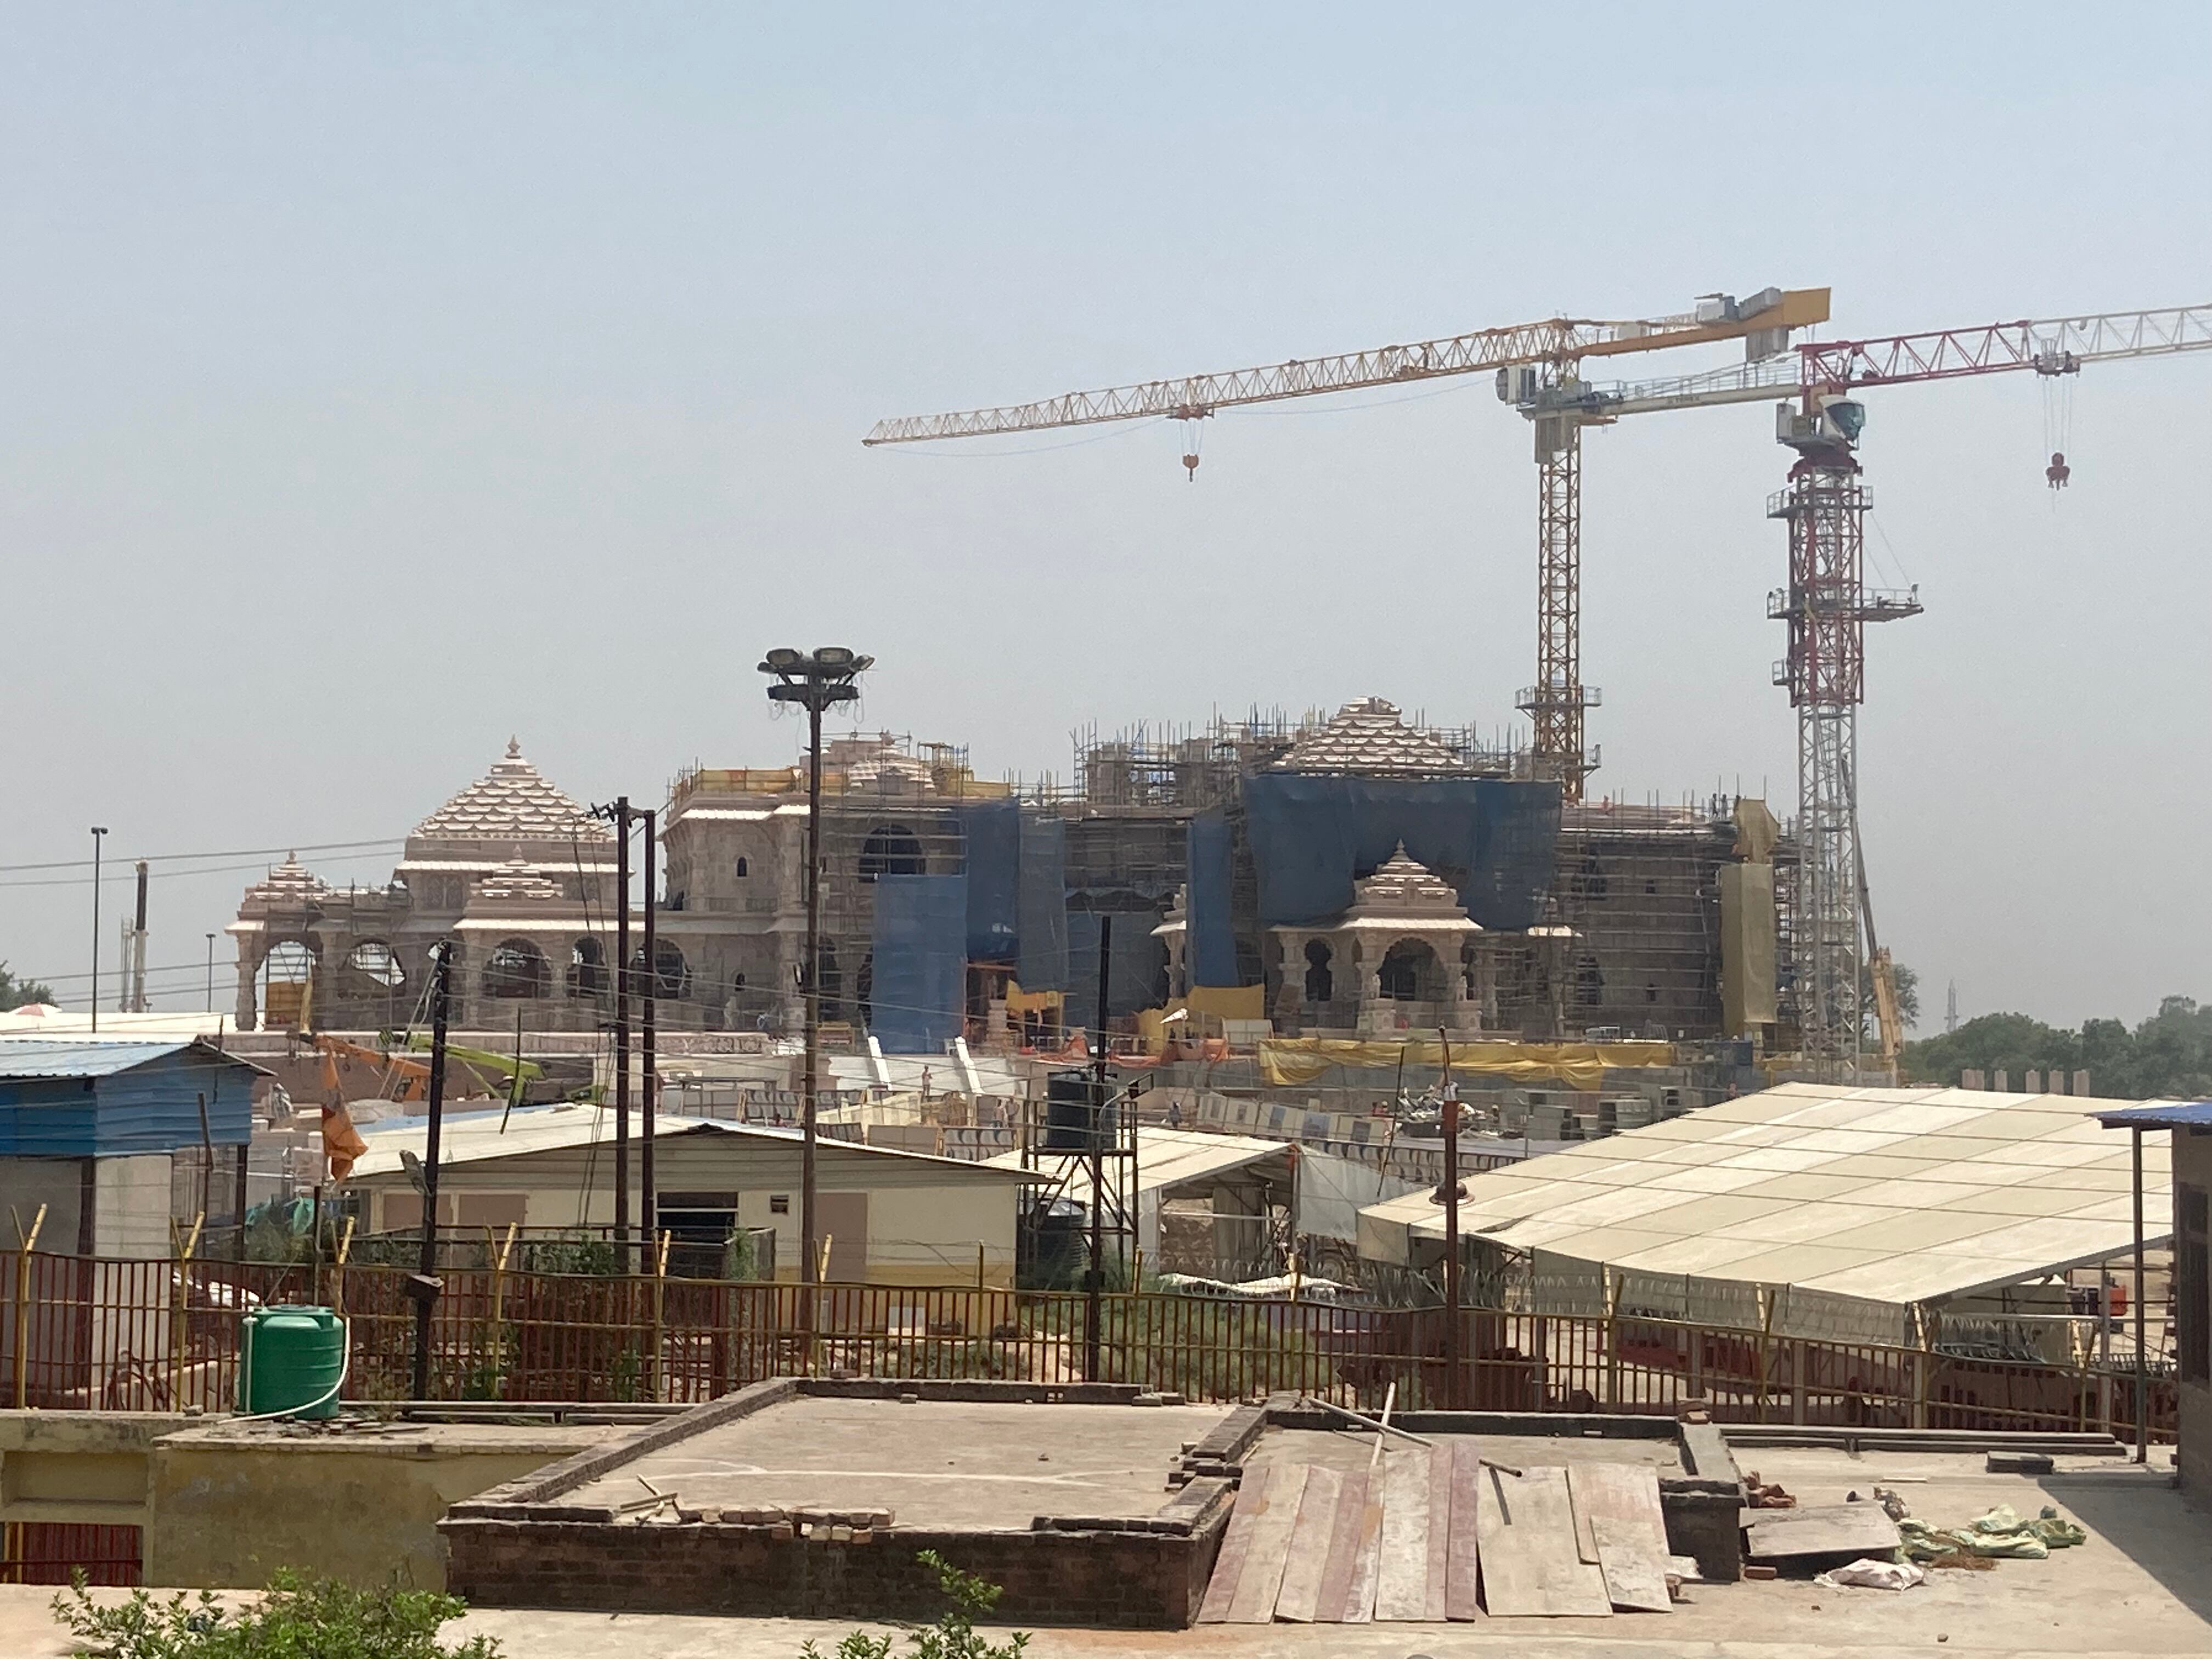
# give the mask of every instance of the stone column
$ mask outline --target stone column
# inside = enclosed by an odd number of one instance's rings
[[[236,1001],[234,1011],[236,1029],[242,1031],[258,1030],[258,1008],[255,980],[259,966],[258,934],[242,933],[237,936],[238,956]]]

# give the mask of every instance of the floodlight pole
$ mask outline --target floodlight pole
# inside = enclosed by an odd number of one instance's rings
[[[774,679],[767,691],[771,702],[797,702],[806,708],[809,719],[805,953],[800,969],[804,1030],[801,1164],[800,1282],[811,1286],[822,1279],[826,1264],[819,1262],[817,1162],[818,1098],[820,1088],[820,823],[823,715],[827,708],[859,698],[856,677],[872,665],[874,659],[840,647],[818,647],[811,653],[784,647],[769,652],[758,669]],[[801,1298],[802,1318],[810,1331],[813,1317],[811,1298]]]

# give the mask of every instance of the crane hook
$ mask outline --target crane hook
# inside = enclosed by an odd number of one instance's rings
[[[1186,469],[1188,481],[1194,482],[1195,471],[1200,464],[1202,441],[1199,415],[1186,414],[1180,416],[1184,434],[1184,449],[1180,459]]]
[[[2066,488],[2070,476],[2070,470],[2063,452],[2053,452],[2045,472],[2048,486],[2054,491]]]

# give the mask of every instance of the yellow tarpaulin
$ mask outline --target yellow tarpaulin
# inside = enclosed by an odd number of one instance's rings
[[[1662,1042],[1632,1042],[1599,1044],[1472,1042],[1450,1045],[1454,1073],[1506,1077],[1519,1082],[1556,1080],[1572,1089],[1587,1091],[1599,1089],[1606,1069],[1670,1066],[1676,1063],[1674,1044]],[[1298,1086],[1312,1083],[1334,1066],[1370,1068],[1395,1067],[1401,1061],[1420,1066],[1439,1066],[1443,1057],[1442,1043],[1434,1036],[1397,1041],[1310,1038],[1263,1038],[1258,1060],[1263,1081],[1272,1086]]]

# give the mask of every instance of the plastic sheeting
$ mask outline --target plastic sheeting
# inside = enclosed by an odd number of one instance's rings
[[[1191,987],[1233,988],[1239,986],[1236,941],[1231,910],[1233,870],[1231,830],[1224,815],[1218,811],[1195,815],[1188,827],[1185,966]]]
[[[1479,779],[1406,780],[1262,773],[1246,779],[1243,788],[1262,927],[1309,925],[1332,920],[1352,902],[1354,880],[1388,860],[1401,841],[1412,857],[1453,886],[1473,919],[1486,928],[1516,930],[1536,925],[1551,883],[1562,799],[1558,784]]]
[[[1022,829],[1019,802],[1011,799],[963,803],[958,811],[965,841],[967,955],[972,961],[1007,963],[1018,961]]]
[[[1719,873],[1723,968],[1722,986],[1724,1029],[1731,1035],[1742,1035],[1778,1018],[1777,979],[1778,915],[1771,864],[1746,863],[1723,866]]]
[[[1631,1042],[1603,1044],[1470,1042],[1452,1044],[1450,1058],[1455,1073],[1502,1076],[1523,1083],[1557,1079],[1571,1088],[1587,1091],[1600,1089],[1606,1069],[1672,1066],[1677,1062],[1674,1045],[1659,1042]],[[1410,1037],[1403,1041],[1314,1038],[1262,1038],[1258,1060],[1263,1080],[1271,1086],[1292,1087],[1313,1083],[1334,1066],[1369,1068],[1441,1065],[1444,1050],[1439,1039]]]
[[[966,877],[958,875],[884,875],[874,883],[873,959],[871,995],[872,1031],[886,1053],[938,1054],[962,1031],[964,1014],[969,908]]]
[[[1426,1183],[1385,1173],[1346,1158],[1301,1147],[1297,1167],[1297,1222],[1299,1233],[1354,1242],[1358,1236],[1358,1212],[1364,1207],[1419,1188]]]
[[[1068,942],[1066,883],[1065,824],[1055,814],[1030,811],[1020,813],[1018,872],[1017,898],[1017,980],[1025,991],[1066,990],[1068,981]]]
[[[1109,1017],[1119,1018],[1163,1004],[1158,982],[1164,944],[1151,934],[1159,918],[1152,912],[1114,913],[1111,933],[1108,1003]],[[1100,916],[1095,912],[1070,911],[1065,915],[1067,937],[1066,996],[1063,1016],[1067,1025],[1088,1027],[1096,1021]]]

